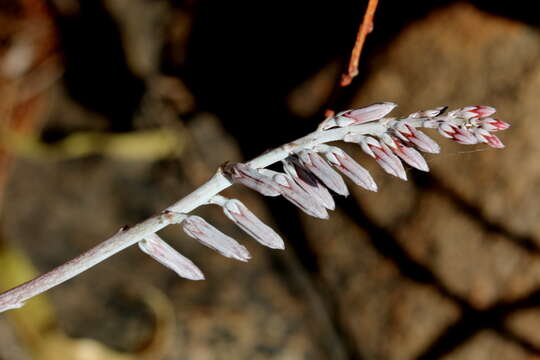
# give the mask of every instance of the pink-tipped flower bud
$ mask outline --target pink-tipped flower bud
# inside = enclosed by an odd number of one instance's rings
[[[333,117],[327,118],[319,127],[320,129],[325,130],[334,127],[342,127],[356,124],[360,124],[371,121],[377,120],[382,118],[394,109],[397,105],[390,102],[382,102],[380,103],[376,103],[368,106],[353,110],[349,110],[339,113]]]
[[[492,115],[496,112],[495,108],[488,106],[470,106],[455,110],[448,113],[448,116],[456,118],[460,118],[468,120],[475,118],[481,118],[488,117]]]
[[[182,223],[184,232],[191,237],[197,239],[204,245],[218,252],[225,257],[232,258],[246,262],[250,259],[250,255],[247,249],[235,240],[220,231],[211,225],[202,218],[198,216],[188,216]]]
[[[225,215],[238,226],[262,245],[275,249],[284,249],[285,247],[283,239],[271,228],[263,222],[254,214],[241,202],[235,199],[226,199],[222,206]]]
[[[508,129],[511,125],[503,121],[491,118],[492,117],[486,117],[488,118],[481,119],[480,122],[480,126],[484,129],[488,131],[502,131]]]
[[[442,106],[434,109],[426,110],[410,114],[409,117],[414,118],[430,118],[438,116],[442,114],[447,108],[447,106]]]
[[[503,148],[505,147],[498,137],[492,134],[488,131],[482,128],[477,128],[475,129],[474,130],[474,134],[478,141],[486,143],[490,146],[496,148]]]
[[[393,137],[396,146],[393,151],[399,157],[404,161],[411,166],[416,168],[422,171],[428,172],[429,168],[425,160],[421,154],[413,148],[404,144],[404,143],[397,138]]]
[[[382,167],[384,171],[391,175],[395,176],[405,181],[407,180],[406,172],[401,161],[385,143],[381,142],[379,146],[369,145],[370,149],[374,153],[375,157],[375,161]]]
[[[404,121],[398,121],[394,127],[394,132],[396,136],[407,143],[413,143],[416,147],[422,151],[430,153],[440,153],[440,146],[431,138],[421,131],[408,124]]]
[[[325,207],[321,203],[306,192],[289,176],[285,174],[266,169],[263,169],[263,174],[271,177],[277,186],[275,187],[280,191],[281,195],[307,214],[314,217],[324,219],[328,219],[329,217]]]
[[[304,150],[298,153],[298,157],[303,166],[313,173],[323,184],[336,193],[347,197],[349,194],[347,187],[342,177],[320,156],[314,151],[308,150]]]
[[[370,191],[377,191],[377,186],[369,172],[345,152],[339,148],[332,146],[322,145],[317,148],[326,155],[327,160],[341,172],[352,180],[356,184]]]
[[[307,170],[301,166],[299,160],[295,157],[290,157],[282,161],[285,172],[307,193],[327,209],[331,210],[335,210],[335,203],[333,198],[326,187],[320,183],[316,177]]]
[[[262,174],[256,169],[254,169],[247,165],[242,163],[238,163],[234,164],[226,164],[223,168],[223,173],[229,178],[231,182],[241,184],[254,190],[265,196],[270,196],[274,197],[280,195],[280,192],[276,188],[271,178]]]
[[[141,250],[166,267],[174,271],[181,277],[192,280],[203,280],[204,276],[201,270],[191,261],[179,253],[156,234],[155,233],[147,236],[142,240],[138,242],[138,245]]]

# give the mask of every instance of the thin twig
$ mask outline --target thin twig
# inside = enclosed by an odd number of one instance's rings
[[[354,77],[358,75],[358,68],[360,56],[362,51],[365,40],[367,36],[373,29],[373,18],[375,14],[378,3],[378,0],[369,0],[369,2],[364,15],[363,21],[359,28],[355,44],[351,53],[351,56],[347,72],[342,75],[341,84],[342,87],[348,86],[351,82]]]

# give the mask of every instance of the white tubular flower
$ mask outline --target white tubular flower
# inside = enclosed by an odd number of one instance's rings
[[[271,228],[263,222],[246,207],[243,203],[236,199],[227,199],[218,195],[222,200],[221,204],[225,215],[239,227],[258,242],[263,245],[273,249],[284,249],[285,247],[283,239]]]
[[[488,117],[492,115],[496,112],[495,108],[488,106],[470,106],[462,108],[449,112],[448,115],[449,117],[460,118],[467,120],[475,118],[483,118]]]
[[[329,218],[326,208],[316,199],[311,196],[305,191],[288,175],[270,170],[263,169],[262,173],[271,176],[282,196],[291,202],[307,214],[316,218],[327,219]]]
[[[447,106],[442,106],[434,109],[426,110],[421,111],[413,113],[408,116],[410,118],[430,118],[438,116],[444,112],[447,108]]]
[[[504,145],[496,135],[492,134],[487,130],[483,128],[475,128],[477,129],[473,129],[473,133],[477,139],[479,141],[485,143],[494,148],[502,148],[506,147]]]
[[[316,146],[316,149],[324,154],[329,162],[345,175],[351,179],[356,184],[370,191],[377,191],[377,186],[370,174],[365,168],[360,165],[346,153],[339,148],[332,146],[324,145]]]
[[[238,183],[250,188],[266,196],[279,196],[280,192],[274,185],[272,179],[262,174],[257,170],[252,168],[245,164],[239,163],[234,164],[226,164],[223,169],[225,175],[234,183]]]
[[[327,209],[331,210],[335,210],[335,203],[331,195],[326,187],[320,183],[316,177],[308,171],[302,167],[297,159],[292,157],[288,157],[282,161],[284,171],[305,191]]]
[[[317,177],[323,184],[336,193],[347,197],[349,194],[347,187],[342,177],[322,158],[314,151],[308,150],[303,150],[297,154],[298,158],[302,165]]]
[[[407,143],[411,143],[419,149],[424,152],[431,153],[435,154],[440,152],[440,146],[433,140],[424,133],[407,123],[406,119],[397,121],[394,126],[394,134],[402,140]]]
[[[380,103],[376,103],[368,106],[353,110],[349,110],[339,113],[333,117],[327,119],[320,125],[320,129],[325,130],[334,127],[341,127],[364,123],[377,120],[382,118],[393,110],[397,105],[390,102],[382,102]]]
[[[174,271],[181,277],[192,280],[204,280],[204,276],[201,270],[192,262],[187,258],[182,255],[169,245],[156,234],[155,233],[145,237],[144,239],[138,242],[138,245],[141,250],[166,267]]]
[[[422,171],[428,172],[429,168],[425,160],[421,154],[413,148],[404,144],[399,138],[393,137],[392,139],[395,145],[394,147],[391,147],[394,153],[409,165]]]
[[[198,216],[188,216],[182,223],[184,232],[193,238],[197,239],[204,245],[215,250],[225,257],[236,259],[240,261],[247,262],[250,258],[250,254],[246,248],[230,237],[224,234],[208,223],[202,218]]]
[[[503,121],[491,118],[492,117],[488,117],[478,120],[477,123],[480,127],[488,131],[492,132],[496,131],[500,131],[508,129],[511,125]]]

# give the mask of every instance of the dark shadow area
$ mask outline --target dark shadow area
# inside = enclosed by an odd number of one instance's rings
[[[64,82],[71,97],[82,105],[105,116],[110,122],[110,126],[113,131],[128,131],[133,128],[132,119],[137,110],[145,90],[145,84],[130,71],[127,65],[120,32],[118,26],[104,7],[101,1],[80,1],[80,11],[73,15],[64,15],[55,10],[60,39],[60,45],[63,50],[65,71]]]
[[[536,355],[540,355],[540,349],[527,341],[519,337],[512,332],[508,330],[504,323],[508,316],[520,310],[537,307],[540,305],[540,290],[536,290],[526,295],[522,298],[511,302],[502,302],[494,305],[484,310],[480,310],[469,307],[462,307],[462,314],[459,320],[445,329],[426,349],[417,359],[419,360],[436,359],[448,354],[480,332],[481,330],[490,329],[494,330],[506,339],[519,344],[526,350]]]
[[[391,232],[374,224],[365,214],[362,209],[355,200],[350,197],[340,201],[339,206],[344,209],[351,220],[358,224],[369,234],[372,245],[381,255],[391,260],[397,267],[403,276],[416,282],[431,285],[438,293],[459,306],[461,313],[459,320],[447,327],[426,349],[417,359],[419,360],[438,359],[450,353],[470,339],[480,331],[486,329],[496,330],[500,335],[509,340],[524,345],[524,349],[535,354],[540,354],[540,349],[517,336],[506,328],[505,321],[508,316],[520,310],[540,306],[540,291],[535,291],[515,301],[498,303],[486,309],[476,309],[466,300],[454,293],[428,268],[412,259],[400,245]]]
[[[430,173],[411,172],[411,179],[418,188],[425,190],[434,190],[443,195],[458,207],[466,215],[481,226],[488,232],[499,234],[507,238],[524,250],[529,252],[540,253],[540,247],[534,237],[517,234],[509,230],[502,225],[488,219],[480,208],[470,203],[461,197],[456,191],[435,175]]]
[[[348,217],[362,228],[369,236],[372,245],[379,254],[389,259],[395,264],[401,275],[413,281],[424,284],[428,284],[434,287],[439,293],[463,307],[468,307],[467,302],[448,289],[444,284],[429,268],[413,259],[399,243],[393,234],[390,229],[383,228],[374,223],[365,213],[363,209],[353,197],[349,197],[338,200],[337,205],[342,209]]]
[[[284,199],[279,199],[282,201],[267,201],[269,209],[278,228],[286,240],[287,246],[292,252],[295,260],[300,264],[303,271],[310,281],[309,287],[315,291],[323,306],[327,316],[330,321],[334,331],[340,341],[339,345],[350,360],[361,360],[362,357],[358,350],[356,345],[339,319],[339,308],[336,301],[319,276],[320,272],[318,264],[318,255],[310,245],[300,218],[298,209],[290,204],[283,204]],[[271,258],[277,269],[283,269],[280,274],[286,283],[293,289],[293,293],[298,293],[294,290],[298,287],[297,281],[292,281],[291,270],[289,266],[282,255],[272,253]],[[304,293],[299,296],[307,296]]]
[[[524,0],[510,1],[506,1],[498,0],[500,1],[480,0],[471,0],[469,1],[480,9],[494,14],[500,16],[512,19],[532,25],[540,25],[540,18],[538,15],[538,2]]]

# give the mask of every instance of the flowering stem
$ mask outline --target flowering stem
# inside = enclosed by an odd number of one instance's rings
[[[318,152],[324,152],[326,159],[358,185],[375,192],[378,188],[369,173],[341,149],[323,144],[336,141],[355,142],[390,174],[406,180],[406,175],[401,160],[423,171],[429,170],[422,156],[414,148],[431,153],[439,152],[439,146],[416,127],[437,128],[440,134],[463,144],[474,144],[483,142],[497,149],[505,146],[492,132],[506,129],[511,125],[490,117],[496,109],[485,106],[473,106],[452,111],[444,116],[445,107],[414,113],[403,119],[383,118],[397,105],[386,102],[340,113],[323,121],[316,131],[265,153],[244,164],[237,164],[231,167],[237,172],[226,172],[229,166],[222,166],[210,180],[160,213],[131,227],[124,227],[113,236],[79,256],[42,275],[19,286],[0,294],[0,312],[22,306],[25,301],[54,287],[90,268],[128,247],[145,239],[151,242],[142,244],[141,249],[182,276],[193,279],[205,278],[197,267],[160,240],[155,233],[169,225],[182,223],[186,233],[225,256],[247,261],[250,255],[245,248],[198,217],[186,215],[200,206],[220,202],[213,198],[232,184],[230,178],[253,188],[269,196],[281,195],[310,215],[321,218],[328,218],[326,209],[333,209],[334,203],[326,187],[310,184],[296,172],[295,163],[285,164],[292,176],[268,170],[259,170],[296,154],[301,164],[303,155],[314,156],[305,164],[320,174],[319,179],[336,192],[343,195],[347,194],[346,184],[335,182],[334,172],[323,159],[317,160]],[[264,245],[274,248],[283,248],[282,240],[277,235],[268,237],[271,231],[251,213],[245,209],[233,215],[228,208],[224,207],[231,217]],[[258,231],[267,235],[262,237]]]
[[[149,218],[129,228],[122,228],[113,236],[75,258],[38,277],[0,294],[0,312],[15,308],[21,307],[25,301],[50,289],[76,276],[137,242],[169,225],[180,222],[180,214],[187,214],[200,206],[206,204],[215,196],[232,184],[219,169],[211,179],[195,190],[169,207],[162,213]],[[386,123],[381,121],[364,124],[354,125],[322,131],[318,130],[294,141],[281,146],[263,154],[246,163],[253,168],[263,168],[285,159],[292,152],[329,142],[342,140],[346,134],[350,132],[376,135],[386,131]]]

